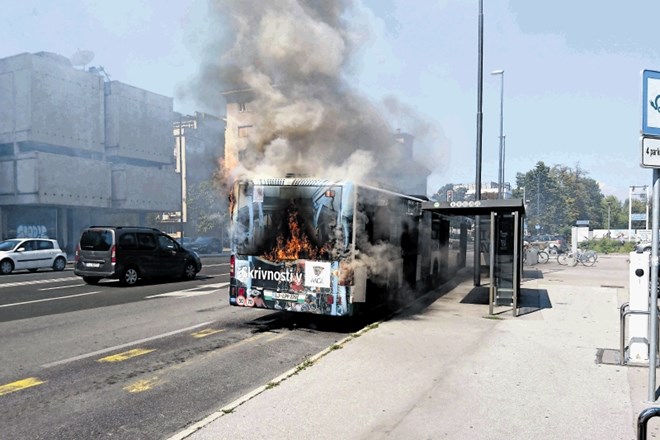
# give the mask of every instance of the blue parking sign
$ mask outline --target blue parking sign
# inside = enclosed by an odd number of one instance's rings
[[[660,136],[660,72],[648,70],[642,70],[642,135]]]

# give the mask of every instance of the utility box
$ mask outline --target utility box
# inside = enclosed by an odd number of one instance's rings
[[[538,249],[531,247],[529,247],[525,252],[525,261],[527,265],[534,265],[538,264]]]
[[[628,354],[628,361],[635,363],[648,363],[649,359],[649,338],[648,338],[650,283],[650,251],[641,253],[633,252],[630,253],[629,287],[629,310],[631,313],[628,318],[628,330],[627,334]]]

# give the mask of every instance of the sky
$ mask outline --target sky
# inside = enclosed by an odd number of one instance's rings
[[[515,174],[533,169],[537,162],[580,168],[599,183],[604,194],[626,199],[631,185],[652,185],[652,170],[640,167],[640,147],[642,69],[660,70],[660,55],[655,18],[660,16],[660,1],[617,2],[605,0],[534,2],[528,0],[492,0],[484,1],[482,182],[498,181],[501,77],[490,72],[504,69],[503,119],[505,142],[505,180],[515,186]],[[407,110],[389,118],[393,128],[414,134],[420,147],[434,152],[425,163],[432,171],[427,189],[430,195],[446,183],[474,183],[476,174],[478,57],[478,0],[342,0],[353,46],[342,75],[355,91],[383,108],[394,105]],[[93,51],[94,57],[86,67],[102,66],[112,79],[174,98],[174,110],[186,113],[204,111],[223,114],[223,98],[195,91],[200,88],[210,58],[220,62],[226,27],[209,12],[209,0],[179,0],[175,1],[27,0],[12,3],[2,0],[4,21],[0,31],[0,58],[27,52],[49,51],[70,57],[80,50]],[[231,1],[215,0],[231,6]]]

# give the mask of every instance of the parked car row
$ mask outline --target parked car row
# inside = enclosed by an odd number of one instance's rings
[[[134,285],[139,278],[147,278],[161,276],[173,276],[192,280],[201,269],[199,254],[214,254],[223,252],[223,244],[220,238],[207,236],[194,238],[185,237],[179,242],[157,229],[141,227],[99,227],[88,227],[83,231],[76,249],[74,273],[80,276],[89,284],[95,284],[104,278],[115,278],[125,285]],[[34,272],[40,269],[64,270],[67,263],[67,254],[60,247],[57,240],[42,238],[16,238],[0,242],[0,275],[9,274],[16,270],[27,270]]]
[[[566,249],[567,244],[563,236],[557,235],[549,235],[544,235],[532,236],[525,239],[530,245],[543,249],[556,250],[554,251],[562,250]]]

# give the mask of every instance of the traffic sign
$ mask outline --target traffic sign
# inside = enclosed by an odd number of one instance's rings
[[[642,70],[642,134],[660,136],[660,72],[648,70]]]
[[[650,137],[642,136],[641,141],[642,151],[641,166],[649,168],[660,168],[660,139]]]

